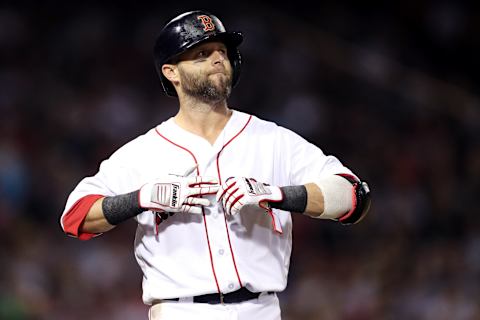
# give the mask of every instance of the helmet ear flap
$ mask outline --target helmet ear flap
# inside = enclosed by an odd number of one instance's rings
[[[234,88],[238,83],[240,77],[242,65],[242,58],[241,54],[239,50],[235,48],[233,53],[229,57],[232,67],[233,71],[232,80],[232,87]]]

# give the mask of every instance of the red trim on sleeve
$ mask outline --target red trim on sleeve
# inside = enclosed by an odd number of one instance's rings
[[[96,201],[105,196],[96,194],[94,195],[88,195],[83,197],[77,201],[75,203],[64,215],[62,218],[62,224],[64,232],[81,240],[89,240],[98,234],[86,233],[79,230],[84,221],[90,209]]]

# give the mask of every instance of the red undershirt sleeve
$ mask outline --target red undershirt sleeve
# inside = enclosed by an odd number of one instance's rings
[[[94,195],[88,195],[81,198],[66,212],[62,218],[63,229],[66,234],[79,238],[81,240],[89,240],[98,234],[82,232],[81,233],[80,228],[91,207],[96,201],[105,196],[96,194]]]

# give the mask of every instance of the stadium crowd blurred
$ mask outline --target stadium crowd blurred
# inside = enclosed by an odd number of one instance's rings
[[[347,227],[328,221],[317,221],[301,216],[294,216],[293,250],[288,288],[279,295],[284,319],[332,319],[355,320],[378,319],[409,319],[464,320],[480,318],[480,222],[477,198],[480,194],[480,143],[479,64],[473,57],[480,56],[478,38],[480,15],[475,5],[465,2],[424,0],[371,6],[354,2],[323,1],[316,10],[297,4],[230,7],[226,2],[203,8],[217,14],[230,30],[243,30],[246,39],[241,48],[244,60],[241,82],[232,95],[230,107],[252,113],[292,129],[337,157],[372,186],[373,210],[360,224]],[[127,223],[87,243],[63,235],[58,222],[68,194],[81,178],[95,173],[101,161],[126,142],[176,113],[176,100],[164,96],[153,67],[152,50],[155,36],[166,21],[184,10],[199,8],[187,2],[174,7],[105,4],[32,2],[0,5],[0,319],[146,319],[147,307],[141,303],[141,275],[133,255],[134,223]]]

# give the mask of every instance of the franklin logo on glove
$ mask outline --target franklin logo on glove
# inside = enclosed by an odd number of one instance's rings
[[[252,185],[249,181],[248,179],[244,179],[245,182],[248,188],[248,191],[250,195],[255,195],[255,193]]]
[[[172,184],[172,197],[171,206],[174,207],[177,205],[178,199],[178,195],[180,187],[180,185],[176,184]]]
[[[155,212],[182,212],[187,213],[202,214],[202,207],[210,205],[210,201],[205,198],[201,198],[205,195],[214,194],[220,189],[217,180],[214,178],[195,176],[197,177],[186,177],[174,175],[169,175],[154,181],[146,184],[140,188],[138,197],[140,207]]]

